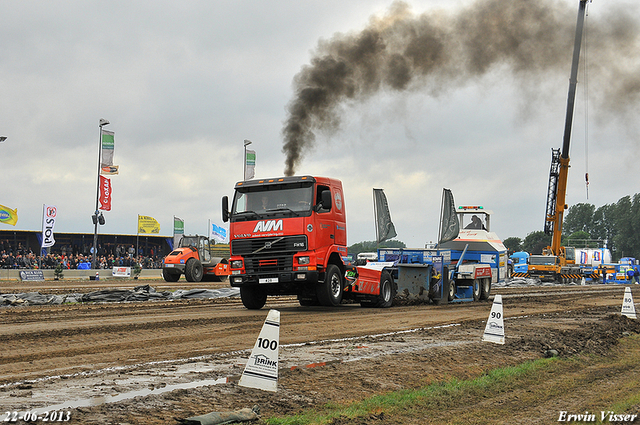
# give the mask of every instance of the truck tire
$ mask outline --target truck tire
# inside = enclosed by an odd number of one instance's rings
[[[390,274],[386,271],[382,271],[381,275],[380,284],[380,294],[377,301],[376,307],[385,308],[391,307],[394,299],[396,295],[396,287]]]
[[[489,297],[491,290],[491,279],[487,278],[483,279],[482,278],[481,290],[480,299],[483,300],[487,300]]]
[[[482,291],[482,284],[483,286],[484,279],[480,280],[481,279],[474,279],[472,282],[472,287],[473,299],[474,301],[478,301],[480,299]]]
[[[179,273],[173,273],[167,270],[168,269],[163,269],[162,272],[163,277],[166,282],[177,282],[179,279],[181,274]]]
[[[192,258],[187,261],[185,268],[185,277],[187,281],[192,282],[201,282],[203,277],[203,267],[200,261],[194,258]]]
[[[317,285],[316,290],[317,297],[321,305],[326,306],[337,306],[341,303],[343,295],[343,286],[342,275],[338,266],[330,264],[326,270],[324,283]]]
[[[242,286],[240,290],[241,299],[243,304],[247,309],[256,310],[260,309],[264,306],[266,302],[267,296],[266,288],[259,286]]]
[[[452,280],[453,281],[449,281],[447,296],[447,298],[448,302],[452,302],[454,299],[457,292],[457,287],[456,282]]]

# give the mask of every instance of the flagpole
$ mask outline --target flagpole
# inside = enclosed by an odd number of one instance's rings
[[[140,215],[138,213],[137,220],[137,230],[136,247],[136,251],[134,255],[134,262],[135,262],[138,255],[139,245],[139,229],[140,231],[139,224],[139,219]]]
[[[44,234],[44,226],[45,208],[45,204],[43,204],[42,223],[42,231],[41,235],[42,239],[41,246],[40,254],[38,257],[38,268],[41,269],[41,259],[43,254]]]
[[[96,257],[97,259],[97,243],[98,225],[99,205],[100,183],[101,155],[102,146],[102,142],[103,126],[109,124],[109,121],[104,119],[100,119],[99,124],[99,136],[98,153],[97,176],[96,204],[94,216],[94,236],[93,243],[92,264],[92,268],[97,269]]]

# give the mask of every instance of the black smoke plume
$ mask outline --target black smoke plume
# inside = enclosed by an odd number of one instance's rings
[[[359,33],[336,34],[329,40],[320,40],[309,65],[304,66],[294,78],[294,97],[287,106],[288,114],[283,130],[286,176],[293,175],[304,155],[314,144],[316,131],[336,131],[340,125],[339,106],[346,101],[362,101],[383,90],[402,92],[420,90],[432,96],[463,85],[498,67],[507,67],[518,80],[530,85],[549,71],[565,71],[568,79],[578,8],[578,0],[573,8],[566,1],[548,0],[478,0],[475,4],[452,13],[438,11],[415,15],[404,2],[394,2],[385,16],[371,18],[368,26]],[[615,108],[637,102],[640,92],[640,70],[638,66],[639,28],[637,15],[628,10],[609,10],[605,18],[597,20],[598,26],[589,25],[591,72],[607,76],[606,89],[601,92],[601,104]]]

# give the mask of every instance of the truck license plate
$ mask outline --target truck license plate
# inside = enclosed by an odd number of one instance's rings
[[[165,267],[170,268],[174,267],[174,264],[165,264]]]
[[[259,279],[259,283],[278,283],[278,278],[276,277],[274,278],[261,278]]]

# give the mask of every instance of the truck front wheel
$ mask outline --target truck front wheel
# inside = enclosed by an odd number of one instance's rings
[[[341,303],[343,295],[343,288],[342,275],[338,266],[331,264],[327,268],[324,283],[318,285],[316,290],[318,299],[321,305],[326,306],[336,306]]]
[[[266,289],[260,286],[242,286],[240,290],[241,299],[244,306],[248,309],[261,309],[265,305],[267,297]]]
[[[200,282],[203,277],[203,267],[200,261],[194,258],[192,258],[187,261],[185,268],[185,277],[187,281],[192,282]]]

